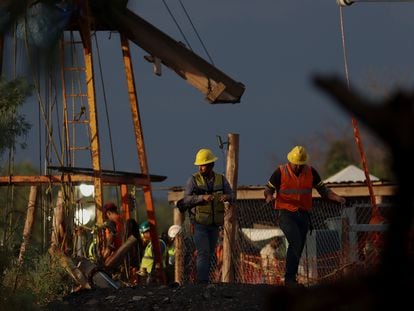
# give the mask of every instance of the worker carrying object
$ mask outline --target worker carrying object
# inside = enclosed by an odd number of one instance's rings
[[[210,149],[203,148],[198,151],[196,155],[194,165],[198,166],[199,170],[188,178],[184,191],[183,206],[189,209],[190,213],[190,219],[194,229],[194,233],[193,237],[195,246],[197,250],[197,279],[199,283],[208,283],[211,262],[214,255],[216,245],[219,233],[219,227],[223,225],[225,208],[224,203],[234,204],[234,194],[230,185],[225,176],[215,173],[213,169],[217,158]]]
[[[105,224],[106,247],[104,248],[103,255],[104,260],[113,254],[123,243],[125,231],[124,233],[124,223],[122,218],[118,211],[118,207],[114,203],[110,202],[103,205],[103,213]]]
[[[341,197],[325,186],[318,173],[314,168],[308,165],[309,160],[309,156],[303,146],[295,146],[287,155],[288,163],[279,166],[272,174],[265,187],[264,194],[266,202],[269,203],[273,201],[275,192],[278,193],[274,202],[274,207],[279,213],[279,224],[288,242],[284,280],[286,286],[294,286],[298,285],[296,278],[300,259],[306,241],[306,237],[310,226],[310,217],[309,213],[312,207],[312,188],[316,189],[322,198],[328,199],[345,205],[345,198]]]

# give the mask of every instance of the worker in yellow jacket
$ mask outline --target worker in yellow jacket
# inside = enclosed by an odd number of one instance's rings
[[[145,221],[140,224],[139,229],[144,245],[146,245],[140,265],[139,274],[143,277],[148,277],[146,282],[150,282],[151,276],[155,271],[154,267],[155,259],[154,251],[152,245],[150,233],[150,226],[148,222],[149,221]],[[165,269],[165,264],[167,256],[167,246],[163,240],[159,239],[161,253],[162,255],[163,268]],[[161,268],[157,267],[155,264],[155,268]]]

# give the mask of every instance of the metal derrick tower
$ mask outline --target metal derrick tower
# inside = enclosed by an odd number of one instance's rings
[[[127,185],[135,185],[143,189],[148,219],[151,225],[151,237],[157,261],[161,261],[155,214],[151,183],[164,180],[166,176],[150,175],[149,170],[134,78],[129,41],[133,42],[149,53],[152,59],[158,61],[171,69],[201,92],[211,104],[226,103],[238,103],[244,91],[244,85],[234,80],[181,44],[126,8],[126,1],[105,1],[72,1],[76,7],[65,26],[60,46],[62,53],[76,45],[81,46],[83,51],[83,64],[78,66],[65,65],[65,57],[62,56],[61,66],[64,146],[61,156],[60,166],[48,167],[48,169],[58,171],[56,175],[24,176],[0,176],[0,185],[37,185],[46,184],[59,185],[63,184],[72,186],[82,183],[93,183],[95,191],[94,199],[97,225],[102,223],[103,189],[104,184],[117,185],[121,188],[122,210],[127,216],[129,212]],[[98,122],[94,64],[91,33],[104,30],[118,31],[120,35],[122,52],[137,152],[139,160],[140,173],[115,172],[102,169],[101,162],[101,147]],[[90,151],[92,168],[80,168],[75,166],[75,153],[82,150]],[[75,132],[79,125],[87,127],[88,139],[86,146],[77,146]],[[67,83],[72,74],[82,76],[83,85],[74,92]],[[64,32],[77,32],[82,40],[68,42],[65,38]],[[3,59],[3,38],[4,32],[0,32],[0,66]],[[0,10],[8,10],[7,1]],[[11,11],[13,5],[9,3]]]

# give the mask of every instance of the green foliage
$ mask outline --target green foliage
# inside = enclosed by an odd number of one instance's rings
[[[352,164],[362,169],[363,167],[360,153],[354,137],[349,137],[347,138],[339,139],[331,141],[325,158],[325,162],[323,167],[325,175],[328,176],[332,175],[349,165]],[[394,178],[389,166],[390,160],[390,155],[383,145],[379,144],[374,138],[362,137],[363,145],[363,149],[367,166],[368,166],[369,173],[383,180],[393,180]]]
[[[155,212],[157,223],[157,229],[159,236],[163,232],[167,232],[169,227],[173,224],[173,209],[166,199],[164,200],[160,198],[154,198],[154,204]],[[145,202],[142,196],[138,196],[137,201],[137,214],[139,223],[147,219],[147,214]]]
[[[30,186],[24,186],[14,187],[12,186],[0,187],[0,237],[3,241],[5,247],[13,248],[19,246],[22,238],[22,234],[25,221],[28,200],[29,198]],[[30,162],[22,162],[15,165],[12,173],[15,175],[38,175],[37,171]],[[34,229],[32,234],[31,241],[40,243],[42,237],[41,226],[42,212],[40,208],[37,208],[36,211]],[[0,173],[4,176],[9,175],[8,169],[3,169]]]
[[[7,247],[1,246],[0,249],[0,285],[3,284],[3,279],[5,270],[10,267],[12,255],[11,251]]]
[[[325,174],[332,175],[336,173],[345,167],[351,164],[357,165],[354,154],[352,152],[353,148],[349,148],[349,143],[345,140],[338,140],[332,142],[330,146],[326,155],[326,161],[324,167]]]
[[[7,148],[15,148],[18,142],[18,138],[27,134],[31,127],[31,125],[26,121],[25,116],[19,113],[18,109],[31,94],[32,90],[32,86],[28,85],[26,81],[22,78],[17,78],[8,82],[4,78],[0,77],[0,157]],[[23,142],[19,144],[23,149],[25,145]]]
[[[42,255],[31,255],[26,257],[24,264],[19,267],[16,263],[5,271],[2,287],[3,296],[1,301],[9,306],[13,305],[16,308],[13,310],[33,310],[38,306],[45,305],[51,301],[68,294],[71,288],[69,287],[74,283],[70,280],[68,275],[62,267],[52,260],[48,254]]]
[[[2,286],[0,296],[0,306],[2,310],[17,311],[22,311],[41,310],[35,303],[35,299],[33,294],[25,290],[17,289],[13,292],[12,288]]]
[[[324,179],[336,173],[347,166],[351,164],[363,169],[360,152],[354,136],[354,132],[351,125],[344,128],[335,128],[335,125],[325,127],[326,131],[307,138],[303,144],[308,147],[311,159],[311,163],[318,171],[323,179]],[[390,154],[387,147],[363,128],[360,131],[361,140],[366,162],[368,166],[369,173],[376,176],[382,180],[392,180],[394,179],[390,165]]]

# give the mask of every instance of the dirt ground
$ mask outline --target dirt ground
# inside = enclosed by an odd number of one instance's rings
[[[222,284],[198,285],[191,284],[180,286],[168,286],[162,285],[140,286],[127,288],[113,289],[100,289],[84,290],[70,294],[61,300],[50,303],[44,310],[91,310],[173,310],[181,311],[186,310],[263,310],[267,309],[267,303],[270,293],[274,286],[266,285],[232,284]]]

